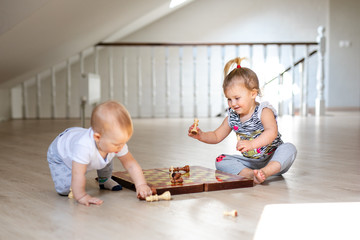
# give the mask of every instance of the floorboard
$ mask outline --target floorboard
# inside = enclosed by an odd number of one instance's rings
[[[177,195],[170,201],[147,203],[137,199],[134,192],[127,189],[117,192],[99,190],[95,181],[96,172],[87,173],[87,192],[104,200],[103,205],[87,207],[80,205],[69,199],[57,195],[54,189],[46,159],[46,151],[53,138],[65,128],[80,125],[80,120],[14,120],[0,123],[0,183],[1,187],[0,198],[0,239],[187,239],[252,239],[255,235],[260,220],[265,207],[278,204],[295,205],[305,203],[339,203],[360,202],[360,112],[330,112],[324,117],[295,117],[285,116],[278,119],[279,129],[285,142],[293,142],[298,150],[297,158],[291,169],[282,176],[269,179],[266,183],[250,188]],[[236,136],[232,134],[220,144],[208,145],[187,137],[187,129],[193,123],[193,119],[134,119],[134,134],[129,143],[129,149],[144,169],[189,165],[198,165],[214,169],[215,158],[222,153],[235,153]],[[215,129],[222,122],[221,118],[200,118],[199,127],[205,131]],[[239,216],[235,218],[223,216],[223,211],[237,209]],[[120,161],[115,161],[115,171],[123,170]],[[342,231],[347,231],[346,227],[348,219],[336,219],[344,223]]]

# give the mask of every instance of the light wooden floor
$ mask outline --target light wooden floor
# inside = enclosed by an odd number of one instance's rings
[[[94,179],[96,173],[92,172],[87,175],[87,192],[104,200],[104,205],[85,207],[55,193],[46,160],[46,153],[48,145],[59,132],[70,126],[79,126],[80,120],[17,120],[0,123],[0,202],[0,239],[233,239],[252,239],[265,206],[272,204],[353,202],[360,202],[360,112],[342,113],[336,112],[321,118],[311,117],[283,117],[278,120],[284,141],[294,142],[298,150],[298,156],[291,170],[281,177],[274,178],[261,185],[250,188],[179,195],[174,196],[172,201],[148,203],[137,200],[134,192],[126,189],[120,192],[100,191]],[[200,165],[214,169],[214,160],[218,154],[234,152],[236,137],[232,135],[219,145],[207,145],[188,138],[186,132],[193,119],[134,119],[135,133],[129,143],[129,148],[144,169],[162,167],[190,165]],[[200,127],[204,130],[215,129],[223,119],[213,119],[200,119]],[[239,214],[238,218],[224,217],[223,211],[237,209]],[[115,164],[115,171],[124,170],[118,160]]]

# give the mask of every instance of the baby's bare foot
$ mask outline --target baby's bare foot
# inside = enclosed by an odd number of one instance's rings
[[[254,170],[254,183],[259,184],[260,184],[266,180],[266,177],[263,171],[261,170]]]

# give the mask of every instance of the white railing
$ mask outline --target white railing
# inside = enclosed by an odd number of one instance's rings
[[[325,46],[324,29],[320,26],[317,42],[294,42],[234,43],[99,43],[92,49],[81,53],[52,68],[38,74],[12,90],[13,99],[21,99],[21,101],[12,101],[13,118],[75,118],[80,116],[81,97],[79,91],[82,86],[81,77],[84,73],[94,73],[100,75],[101,81],[101,100],[115,99],[123,103],[129,110],[133,117],[211,117],[223,114],[226,107],[226,103],[222,90],[222,69],[227,61],[237,56],[246,57],[250,60],[244,65],[250,67],[259,75],[259,79],[270,79],[270,81],[261,81],[264,92],[264,98],[273,98],[271,102],[277,107],[280,115],[285,114],[295,115],[297,111],[301,115],[306,116],[309,112],[309,108],[315,108],[316,115],[323,115],[325,110],[324,89],[324,52]],[[91,106],[86,106],[86,116],[90,116]],[[318,56],[317,60],[312,57],[316,52]],[[282,95],[290,95],[284,99]],[[314,94],[313,89],[318,89]]]

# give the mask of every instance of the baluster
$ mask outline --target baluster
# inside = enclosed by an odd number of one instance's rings
[[[302,63],[299,63],[299,74],[300,78],[299,82],[300,88],[300,105],[299,114],[302,115],[303,111],[304,91],[304,62],[300,62]]]
[[[236,57],[240,57],[240,45],[236,45]]]
[[[197,90],[196,67],[196,54],[197,54],[196,50],[196,46],[193,46],[193,94],[194,98],[193,101],[194,101],[193,105],[194,109],[194,114],[193,112],[194,117],[197,117]]]
[[[151,106],[151,115],[154,119],[155,116],[156,102],[156,86],[155,69],[155,62],[154,51],[154,47],[152,47],[151,50],[151,101],[152,105]]]
[[[40,119],[40,115],[41,101],[41,77],[39,72],[36,77],[36,118],[39,119]]]
[[[22,91],[22,111],[23,119],[27,119],[28,110],[28,106],[27,102],[28,103],[27,99],[28,95],[27,92],[27,88],[26,81],[25,81],[21,83]]]
[[[303,92],[303,97],[302,106],[303,104],[302,111],[302,116],[307,116],[308,112],[308,68],[309,70],[308,63],[309,49],[308,45],[306,45],[304,54],[305,54],[303,66],[304,66],[303,73],[303,86],[302,84]]]
[[[253,66],[253,45],[249,45],[249,57],[250,67],[252,70]]]
[[[138,101],[137,107],[138,117],[141,118],[141,114],[142,96],[142,76],[141,72],[142,64],[142,60],[139,53],[137,60],[137,71],[138,89],[137,93]]]
[[[99,74],[99,48],[95,46],[94,49],[94,72],[95,74]]]
[[[207,48],[207,53],[208,69],[208,117],[211,117],[211,48],[209,45]]]
[[[109,99],[113,99],[114,97],[114,81],[113,64],[113,48],[111,47],[109,47],[108,50],[109,68]]]
[[[281,116],[284,114],[284,110],[283,105],[284,101],[283,100],[283,93],[282,95],[283,87],[283,74],[279,74],[278,79],[278,115]],[[282,46],[278,45],[278,60],[279,66],[281,63],[281,47]]]
[[[268,50],[268,46],[269,45],[265,44],[263,46],[263,54],[264,64],[266,64],[268,59],[267,60],[268,57],[268,53],[267,55]]]
[[[83,73],[84,75],[84,53],[82,52],[80,52],[80,57],[79,55],[80,63],[80,73],[81,77],[80,75],[81,78]]]
[[[55,119],[56,117],[56,69],[54,65],[51,69],[51,115],[52,119]]]
[[[66,118],[70,118],[71,99],[71,61],[69,58],[67,61],[67,73],[66,90]]]
[[[317,38],[318,46],[318,59],[317,80],[317,89],[316,106],[315,110],[316,112],[316,116],[323,116],[325,113],[325,108],[324,87],[325,89],[324,80],[324,64],[325,44],[325,37],[324,32],[325,34],[325,28],[321,25],[318,29],[318,34]]]
[[[165,111],[165,115],[168,119],[169,116],[170,100],[170,90],[169,73],[169,48],[167,47],[165,47],[165,94],[166,102]]]
[[[282,116],[284,113],[282,97],[283,83],[283,74],[279,74],[278,77],[278,116]]]
[[[221,69],[224,69],[225,65],[225,46],[223,46],[225,45],[221,46]],[[223,95],[223,91],[221,91],[221,111],[220,113],[222,117],[224,114],[225,108],[226,110],[225,104],[225,100]],[[223,74],[222,76],[224,76]]]
[[[128,107],[128,87],[127,70],[127,62],[126,51],[124,51],[123,62],[123,100],[125,107]]]
[[[184,96],[183,85],[183,49],[182,45],[179,49],[179,84],[180,102],[180,117],[183,118],[184,116],[184,105],[183,100]]]
[[[289,112],[290,110],[290,115],[293,116],[295,115],[295,97],[294,93],[295,77],[295,49],[294,45],[291,45],[290,57],[291,67],[291,100],[290,107]]]

